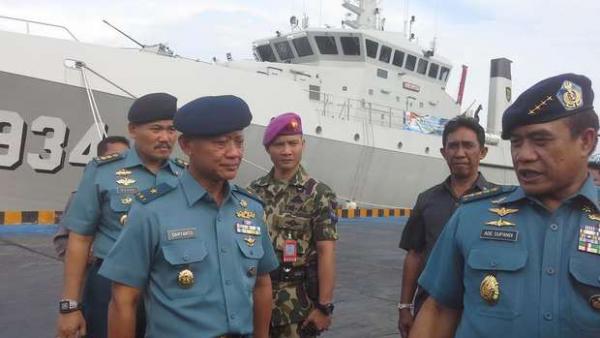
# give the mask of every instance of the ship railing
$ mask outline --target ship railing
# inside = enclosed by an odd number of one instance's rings
[[[56,28],[65,31],[74,41],[80,41],[76,37],[67,27],[60,25],[53,24],[39,21],[32,20],[13,17],[0,15],[0,19],[7,21],[21,22],[25,24],[25,30],[27,34],[31,34],[30,25],[38,25],[47,27]]]
[[[360,121],[364,121],[370,124],[396,129],[401,129],[405,126],[406,111],[396,107],[370,102],[364,99],[356,99],[313,90],[306,90],[312,103],[315,105],[317,113],[325,117],[344,120]]]

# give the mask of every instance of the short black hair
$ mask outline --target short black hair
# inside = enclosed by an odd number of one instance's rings
[[[105,153],[107,150],[109,144],[120,143],[125,144],[129,149],[130,145],[130,144],[128,139],[122,136],[107,136],[98,143],[97,148],[97,155],[100,156],[106,155]]]
[[[460,128],[466,128],[472,130],[476,134],[479,145],[483,147],[485,143],[485,132],[484,130],[475,118],[469,117],[463,115],[459,115],[448,121],[445,126],[442,135],[443,147],[445,147],[447,142],[448,135],[456,131]]]
[[[584,130],[589,128],[593,128],[597,133],[600,127],[599,124],[599,120],[597,115],[593,109],[590,109],[567,117],[566,122],[569,128],[572,137],[576,137],[580,135]]]

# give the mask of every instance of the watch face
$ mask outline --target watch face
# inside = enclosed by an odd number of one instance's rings
[[[67,301],[60,301],[59,304],[59,308],[62,312],[63,311],[69,310],[69,302]]]

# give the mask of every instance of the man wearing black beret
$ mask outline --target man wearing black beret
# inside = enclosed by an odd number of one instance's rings
[[[159,185],[139,193],[129,215],[128,225],[104,262],[100,274],[113,281],[113,296],[109,312],[111,337],[132,338],[134,333],[136,304],[143,295],[146,302],[148,323],[145,337],[188,337],[267,338],[271,312],[271,282],[269,273],[279,265],[264,220],[264,212],[261,199],[229,181],[235,178],[243,156],[244,144],[243,129],[249,125],[252,117],[248,105],[239,97],[229,95],[198,98],[188,103],[179,109],[174,118],[174,127],[182,133],[179,139],[180,148],[189,156],[190,164],[177,180]]]
[[[464,197],[462,204],[446,225],[418,282],[430,295],[420,311],[410,337],[426,338],[441,337],[469,338],[473,337],[562,338],[600,337],[600,214],[599,193],[587,171],[588,157],[596,148],[599,123],[593,107],[594,95],[589,78],[581,75],[563,74],[541,81],[526,91],[504,112],[502,138],[510,141],[513,164],[520,186],[499,188]]]
[[[85,336],[99,338],[107,338],[107,314],[111,291],[111,282],[97,273],[104,259],[119,236],[126,223],[128,213],[135,194],[139,191],[175,178],[185,169],[183,161],[169,159],[177,136],[173,124],[177,100],[174,96],[164,93],[153,93],[138,98],[132,105],[128,113],[130,137],[135,141],[133,149],[125,152],[102,155],[89,163],[85,171],[72,203],[63,220],[63,225],[71,231],[68,241],[65,263],[63,296],[59,303],[60,313],[57,326],[57,336],[63,338]],[[86,271],[90,246],[96,262]]]

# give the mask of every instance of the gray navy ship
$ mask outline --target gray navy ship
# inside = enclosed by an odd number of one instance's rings
[[[433,48],[422,48],[408,31],[396,33],[385,31],[381,8],[375,0],[345,1],[341,4],[351,13],[340,28],[310,28],[306,21],[291,17],[289,32],[254,41],[252,45],[256,60],[235,60],[206,62],[179,57],[163,45],[133,49],[116,48],[79,42],[75,35],[62,26],[50,26],[64,30],[69,39],[60,39],[17,32],[0,31],[0,43],[4,51],[0,64],[0,182],[3,188],[0,198],[1,210],[60,210],[81,177],[83,166],[94,157],[97,143],[105,135],[127,135],[126,112],[135,98],[151,92],[168,92],[178,97],[180,105],[200,96],[230,94],[240,96],[249,103],[255,118],[247,133],[246,155],[238,180],[242,185],[263,174],[270,163],[260,142],[263,131],[272,116],[287,111],[297,112],[302,116],[308,150],[302,162],[314,176],[330,184],[342,200],[355,201],[358,205],[373,207],[410,207],[419,192],[444,178],[448,171],[439,152],[442,126],[448,119],[463,113],[460,103],[445,91],[453,66]],[[499,58],[491,61],[489,101],[486,142],[490,150],[480,169],[489,180],[502,184],[515,183],[508,144],[498,138],[501,114],[511,101],[511,72],[509,59]],[[25,25],[49,25],[16,18],[2,17]]]

